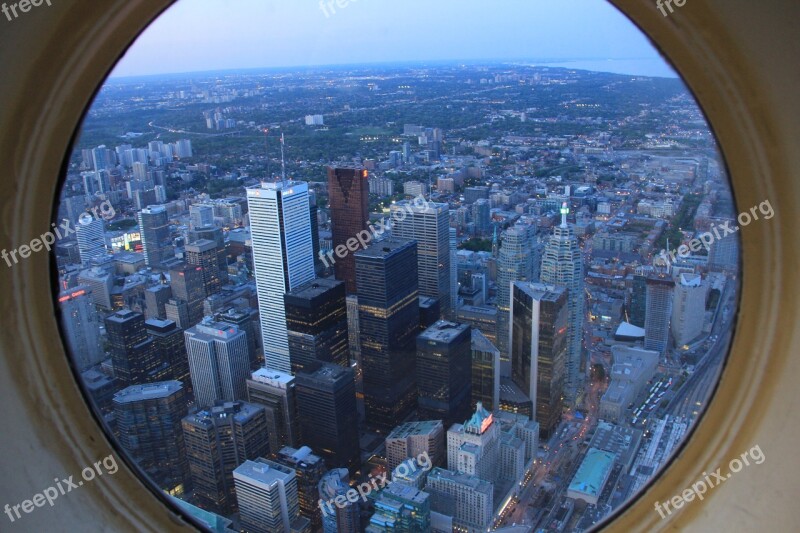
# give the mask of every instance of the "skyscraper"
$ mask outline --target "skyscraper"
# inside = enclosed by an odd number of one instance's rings
[[[360,373],[362,363],[360,345],[360,335],[359,312],[358,299],[357,295],[347,295],[346,302],[348,326],[348,339],[350,358],[350,362],[356,362],[358,368]]]
[[[77,286],[59,293],[58,301],[63,335],[77,368],[81,372],[101,362],[105,357],[100,333],[101,321],[101,316],[96,310],[91,297],[91,289],[85,286]]]
[[[360,450],[358,430],[358,414],[356,406],[355,378],[353,369],[327,363],[316,362],[308,365],[307,369],[296,375],[297,404],[302,438],[330,467],[346,467],[354,472],[360,465]]]
[[[164,305],[165,312],[167,320],[174,321],[181,329],[188,329],[197,323],[195,322],[191,322],[189,316],[188,304],[185,301],[175,298],[170,297]]]
[[[173,495],[183,494],[190,480],[181,420],[187,415],[187,401],[182,383],[175,381],[164,381],[140,385],[129,386],[115,394],[113,400],[116,424],[116,431],[120,444],[125,451],[148,475],[159,488]]]
[[[166,305],[172,296],[172,291],[170,285],[163,283],[146,289],[144,294],[145,298],[145,317],[148,319],[166,319]]]
[[[258,332],[254,323],[256,314],[255,310],[249,308],[242,310],[232,307],[214,315],[214,321],[235,325],[246,334],[250,365],[251,370],[256,370],[261,366],[258,361],[257,344],[256,339]]]
[[[190,372],[196,404],[201,408],[213,405],[220,400],[230,401],[243,400],[247,397],[246,388],[246,381],[250,374],[249,356],[245,334],[234,325],[214,322],[210,317],[206,317],[202,322],[184,332]]]
[[[285,447],[279,450],[275,456],[274,461],[294,470],[297,479],[300,514],[309,520],[314,531],[318,531],[322,526],[322,518],[318,499],[318,486],[326,470],[325,464],[321,457],[314,455],[309,447],[303,446],[299,449]]]
[[[166,208],[162,205],[152,205],[138,212],[137,216],[145,259],[145,263],[148,267],[155,268],[159,267],[163,261],[169,257],[172,253],[171,236],[169,222]]]
[[[452,227],[449,230],[450,262],[450,316],[454,318],[457,316],[458,304],[458,288],[459,290],[458,277],[457,246],[458,244],[457,229]]]
[[[190,377],[187,352],[183,332],[173,321],[156,319],[145,320],[145,328],[147,333],[153,340],[156,353],[158,358],[166,362],[168,366],[167,378],[181,382],[188,396],[192,398],[192,385]]]
[[[534,406],[535,421],[539,423],[543,438],[548,438],[559,423],[561,416],[566,354],[569,338],[567,289],[560,286],[522,282],[513,283],[511,315],[512,336],[511,340],[512,374],[513,381],[530,399]]]
[[[188,326],[192,326],[198,323],[203,317],[203,301],[206,296],[202,267],[183,263],[169,271],[170,275],[170,285],[173,298],[186,304]],[[181,323],[180,327],[188,327]]]
[[[446,428],[458,420],[464,421],[470,414],[471,375],[471,329],[468,325],[442,321],[438,321],[417,337],[416,376],[418,395],[418,416],[423,419],[442,419]]]
[[[646,276],[638,273],[633,275],[631,286],[629,322],[638,327],[644,327],[646,316],[646,305],[647,291]]]
[[[229,402],[201,410],[184,418],[182,422],[182,426],[192,481],[194,498],[203,509],[222,515],[233,514],[237,509],[233,475],[234,469],[249,459],[253,460],[267,455],[270,451],[267,438],[266,416],[263,407],[243,402]]]
[[[186,261],[188,265],[199,266],[202,270],[202,278],[206,296],[218,293],[221,288],[219,257],[216,242],[206,239],[200,239],[191,244],[185,245],[185,251]]]
[[[585,317],[584,272],[581,251],[572,225],[567,224],[568,208],[566,202],[561,207],[562,223],[554,228],[554,232],[547,242],[541,264],[541,282],[565,287],[568,291],[567,295],[569,312],[569,339],[566,363],[565,400],[570,403],[575,401],[584,382],[583,361],[583,340]]]
[[[386,433],[405,419],[415,407],[416,384],[415,379],[416,350],[415,341],[419,326],[419,314],[417,280],[417,242],[408,240],[392,239],[374,243],[366,249],[355,253],[363,381],[367,425],[374,429]]]
[[[670,331],[675,282],[665,272],[648,277],[646,281],[647,295],[647,304],[645,324],[645,340],[644,345],[645,349],[657,351],[663,356],[670,344]]]
[[[309,194],[309,212],[312,241],[312,246],[315,268],[315,273],[319,278],[325,269],[320,254],[319,224],[318,215],[319,208],[316,203],[316,196]]]
[[[706,304],[707,287],[699,274],[682,273],[675,287],[672,318],[672,328],[673,338],[677,346],[686,345],[700,335],[703,329]]]
[[[213,206],[205,204],[194,204],[189,206],[190,222],[190,228],[194,230],[201,227],[214,225],[214,219]]]
[[[82,265],[89,266],[92,260],[103,257],[108,254],[106,246],[104,232],[105,226],[104,221],[101,219],[90,218],[86,224],[83,219],[79,219],[79,223],[75,225],[75,233]]]
[[[711,271],[720,271],[735,272],[738,267],[739,255],[739,239],[738,235],[725,235],[721,238],[713,241],[708,252],[708,266]],[[735,221],[725,221],[729,223],[736,227]]]
[[[368,202],[369,198],[369,191],[368,172],[362,166],[354,166],[346,167],[327,167],[329,203],[333,238],[332,243],[334,251],[338,246],[346,246],[348,240],[356,237],[359,232],[367,229],[369,218]],[[346,282],[346,293],[351,294],[356,293],[355,259],[352,254],[348,254],[335,262],[334,266],[336,279]]]
[[[500,386],[500,352],[483,333],[476,329],[471,329],[471,354],[472,358],[471,379],[471,408],[475,408],[479,401],[490,411],[499,410]]]
[[[481,198],[481,199],[476,200],[472,207],[472,215],[475,228],[475,234],[479,236],[484,236],[488,234],[490,230],[490,208],[491,208],[489,200]]]
[[[265,360],[267,367],[287,372],[291,371],[284,303],[284,294],[315,278],[307,182],[284,181],[274,183],[262,183],[247,189],[253,256]]]
[[[298,496],[297,479],[293,470],[274,461],[260,458],[253,461],[248,460],[234,470],[233,475],[239,507],[241,525],[244,531],[255,533],[293,533],[293,525],[300,518]]]
[[[155,348],[154,340],[147,335],[144,322],[144,316],[140,313],[124,309],[109,316],[105,319],[106,332],[111,354],[115,376],[122,387],[164,380],[168,374],[168,362],[161,359]]]
[[[323,533],[360,533],[360,501],[349,502],[342,508],[334,505],[323,507],[322,518]],[[323,502],[333,502],[338,496],[345,496],[350,489],[349,482],[349,470],[342,468],[330,470],[324,475],[319,484],[319,499]]]
[[[503,235],[503,241],[499,253],[497,264],[497,345],[501,355],[501,372],[505,375],[509,375],[511,366],[509,344],[510,329],[509,325],[510,291],[511,284],[516,281],[532,281],[532,252],[529,233],[532,229],[522,225],[517,225],[506,230]]]
[[[266,411],[269,443],[271,450],[279,450],[286,446],[299,447],[300,435],[297,407],[295,378],[290,374],[271,369],[262,368],[252,373],[246,384],[249,402],[263,406]]]
[[[447,204],[426,202],[401,201],[391,205],[391,210],[393,223],[392,234],[398,238],[417,240],[419,295],[435,298],[439,301],[442,316],[449,316],[451,300],[450,271],[450,255],[449,208]]]
[[[348,330],[345,283],[330,279],[318,279],[302,285],[284,295],[290,356],[293,372],[298,372],[314,361],[328,362],[343,366],[348,366]]]
[[[500,443],[500,427],[493,419],[493,415],[484,409],[479,403],[473,416],[463,424],[454,424],[447,432],[447,466],[449,470],[471,475],[492,483],[496,480]]]

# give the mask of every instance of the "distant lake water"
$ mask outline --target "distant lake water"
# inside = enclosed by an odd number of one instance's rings
[[[608,60],[578,60],[562,62],[533,63],[537,66],[566,68],[599,72],[640,76],[657,77],[678,78],[679,76],[666,62],[660,59],[610,59]]]

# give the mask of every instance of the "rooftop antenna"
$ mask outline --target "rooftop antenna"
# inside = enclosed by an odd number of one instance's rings
[[[265,151],[267,162],[267,179],[269,179],[270,175],[270,158],[268,152],[268,148],[267,137],[268,139],[269,128],[265,128],[264,130],[263,128],[265,147]]]
[[[286,178],[285,160],[284,155],[284,145],[285,143],[284,134],[282,131],[281,136],[281,155],[282,177],[282,186],[285,186]]]
[[[562,216],[562,220],[561,227],[564,228],[568,227],[567,220],[567,215],[569,212],[569,210],[567,202],[563,202],[560,211]]]

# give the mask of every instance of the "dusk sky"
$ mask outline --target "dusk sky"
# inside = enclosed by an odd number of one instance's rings
[[[338,0],[345,8],[337,7],[337,0],[325,4],[327,17],[318,0],[180,0],[148,28],[119,63],[112,76],[125,76],[245,68],[278,67],[427,60],[515,59],[645,59],[667,73],[655,60],[660,56],[640,31],[626,18],[604,0],[379,0]]]

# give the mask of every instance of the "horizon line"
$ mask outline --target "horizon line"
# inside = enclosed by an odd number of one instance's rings
[[[113,80],[122,80],[136,78],[153,78],[161,76],[191,76],[250,71],[292,71],[314,69],[357,67],[395,66],[420,65],[431,63],[454,65],[463,64],[483,64],[496,65],[520,63],[536,63],[526,66],[547,68],[547,64],[557,64],[584,61],[612,62],[617,61],[660,61],[675,75],[671,76],[657,75],[623,74],[608,71],[579,68],[572,69],[563,66],[550,68],[554,68],[621,75],[633,75],[643,77],[671,79],[681,79],[679,75],[671,64],[662,57],[598,58],[587,57],[577,58],[533,58],[489,59],[424,59],[351,63],[338,63],[280,66],[265,66],[222,68],[211,68],[207,70],[195,70],[141,74],[132,74],[116,75],[113,70],[106,78],[104,83]]]

